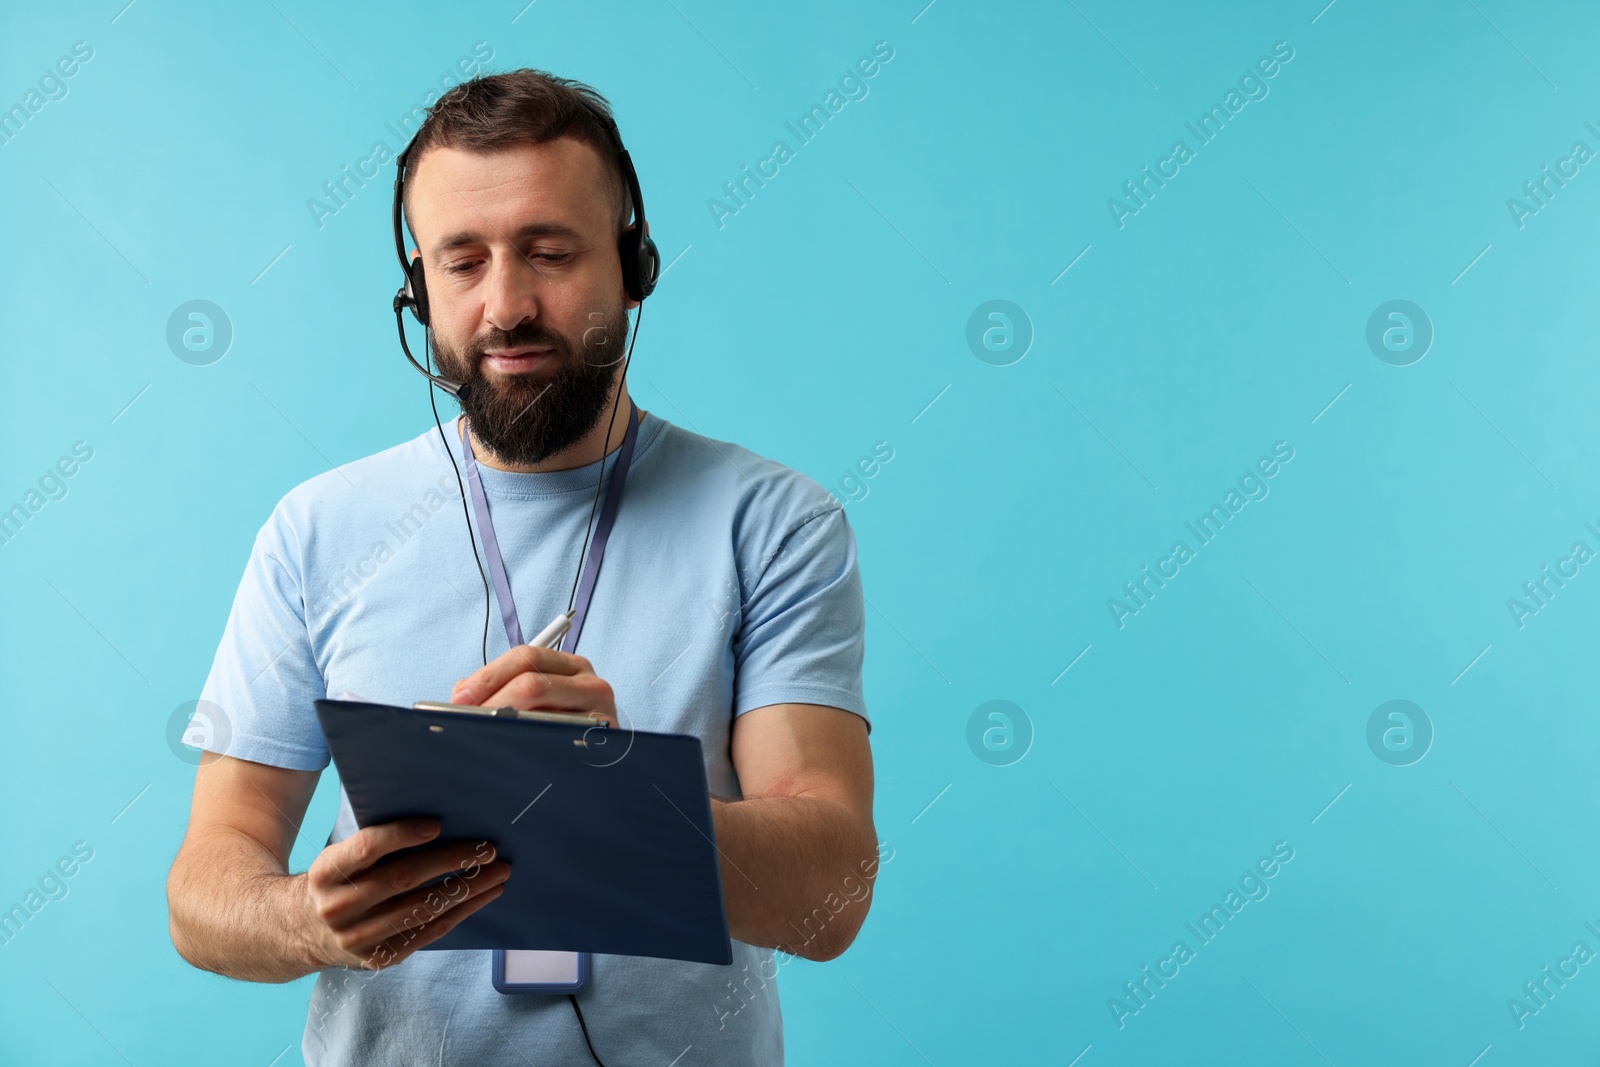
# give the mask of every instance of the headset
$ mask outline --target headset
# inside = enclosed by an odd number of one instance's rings
[[[580,97],[580,101],[601,124],[611,141],[630,196],[634,223],[619,236],[617,242],[625,289],[629,298],[641,302],[654,290],[660,274],[660,254],[656,244],[647,234],[645,210],[638,178],[615,121],[597,107]],[[421,129],[396,158],[397,172],[394,184],[392,215],[395,248],[405,279],[393,301],[401,347],[410,363],[435,385],[459,400],[466,384],[434,373],[415,359],[406,341],[402,310],[408,308],[421,325],[429,327],[431,316],[422,258],[406,256],[404,222],[402,218],[404,190],[409,158]]]
[[[645,210],[638,177],[614,119],[580,96],[579,101],[600,122],[612,142],[631,200],[634,222],[617,240],[625,291],[629,298],[642,303],[654,290],[660,275],[660,255],[656,243],[647,235]],[[460,401],[467,388],[466,383],[438,375],[417,361],[407,345],[403,312],[407,307],[422,326],[429,327],[431,318],[422,257],[406,257],[403,200],[408,159],[421,133],[421,128],[396,158],[397,172],[395,179],[392,216],[395,249],[406,279],[392,301],[401,346],[410,364],[436,387]],[[484,588],[483,658],[486,663],[490,599],[489,584],[480,561],[459,468],[455,470],[470,542]],[[604,471],[602,462],[602,478],[597,478],[595,494],[569,602],[570,610],[587,549]],[[575,995],[566,995],[576,1015],[591,1057],[604,1067],[593,1046],[587,1026]],[[637,315],[620,376],[624,382],[640,320]],[[429,394],[441,442],[449,452],[431,388]],[[611,417],[614,423],[617,405],[613,404]],[[606,441],[610,439],[611,427],[608,423]]]

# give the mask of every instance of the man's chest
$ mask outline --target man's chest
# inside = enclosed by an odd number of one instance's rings
[[[645,541],[621,528],[611,538],[575,649],[613,689],[622,723],[646,730],[717,735],[730,720],[736,670],[732,643],[740,622],[740,586],[731,560],[675,550],[670,540]],[[491,588],[486,603],[484,583],[467,552],[462,529],[461,552],[447,555],[443,544],[369,563],[361,580],[310,614],[317,620],[312,644],[329,693],[354,692],[366,699],[401,704],[423,699],[446,700],[455,682],[509,648],[500,599]],[[535,634],[568,605],[574,582],[569,560],[514,544],[506,559],[512,598],[525,637]]]

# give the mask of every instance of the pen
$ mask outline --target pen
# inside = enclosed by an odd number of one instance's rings
[[[574,612],[568,611],[560,614],[531,640],[526,643],[533,647],[554,648],[569,630]]]

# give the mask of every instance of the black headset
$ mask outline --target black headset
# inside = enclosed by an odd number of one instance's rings
[[[641,302],[654,290],[660,273],[660,253],[655,243],[646,232],[646,216],[638,177],[614,120],[592,104],[580,97],[579,102],[590,111],[606,130],[616,151],[618,164],[629,190],[634,223],[618,237],[618,248],[625,290],[629,298]],[[425,327],[430,325],[430,311],[422,257],[408,258],[405,252],[405,234],[402,213],[408,158],[416,142],[415,136],[396,158],[397,169],[392,208],[393,228],[396,252],[406,279],[393,301],[401,347],[410,363],[435,385],[459,399],[466,384],[436,374],[415,359],[406,341],[402,309],[409,308],[417,321]]]

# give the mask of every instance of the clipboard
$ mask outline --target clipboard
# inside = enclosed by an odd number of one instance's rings
[[[489,840],[514,869],[500,897],[421,950],[545,950],[642,956],[729,965],[732,956],[701,741],[693,735],[661,733],[541,718],[410,708],[346,700],[315,700],[317,716],[359,827],[420,816],[440,819],[441,831],[436,840]]]

